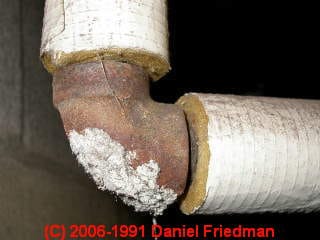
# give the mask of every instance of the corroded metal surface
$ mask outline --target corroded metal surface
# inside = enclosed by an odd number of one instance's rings
[[[176,105],[158,103],[153,101],[149,94],[149,77],[141,67],[125,63],[110,61],[98,61],[89,63],[75,64],[61,69],[54,74],[53,89],[54,104],[60,113],[66,133],[72,130],[81,131],[87,128],[97,128],[102,129],[106,132],[115,140],[121,143],[128,150],[138,153],[132,164],[135,167],[154,159],[159,165],[161,170],[157,183],[161,186],[172,188],[178,195],[182,194],[185,188],[188,169],[188,159],[189,155],[188,134],[185,118],[182,110]]]

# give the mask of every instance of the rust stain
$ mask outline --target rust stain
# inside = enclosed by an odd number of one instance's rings
[[[60,69],[54,73],[53,88],[53,99],[55,107],[59,110],[66,133],[72,130],[81,131],[87,128],[97,128],[102,129],[106,132],[115,140],[119,142],[128,150],[137,152],[137,156],[132,165],[136,167],[152,159],[158,163],[161,170],[157,183],[161,186],[170,187],[180,196],[185,188],[188,169],[189,153],[188,132],[183,111],[177,105],[158,103],[152,100],[149,94],[149,77],[145,70],[141,67],[131,64],[107,60],[70,65]]]

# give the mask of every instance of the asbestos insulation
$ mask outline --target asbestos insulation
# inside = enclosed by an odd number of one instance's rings
[[[41,54],[44,64],[49,71],[53,73],[56,69],[72,63],[94,61],[101,58],[129,62],[142,66],[147,70],[152,78],[156,80],[169,71],[168,37],[167,8],[165,0],[80,0],[46,0],[42,35]]]
[[[283,99],[259,97],[247,97],[228,95],[198,94],[188,94],[179,99],[178,103],[185,111],[190,129],[192,154],[191,184],[181,204],[181,210],[187,214],[208,214],[237,213],[311,211],[320,209],[320,101],[312,100]]]

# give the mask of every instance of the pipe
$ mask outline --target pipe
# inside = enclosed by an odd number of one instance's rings
[[[181,203],[181,210],[186,214],[209,214],[238,213],[311,211],[320,210],[320,101],[312,100],[288,99],[206,94],[187,94],[179,99],[178,103],[185,111],[189,126],[191,146],[191,183]]]
[[[149,79],[157,80],[169,71],[166,2],[162,0],[141,0],[137,1],[117,0],[46,0],[41,50],[41,58],[44,65],[53,76],[53,91],[54,105],[59,111],[73,152],[84,169],[93,179],[101,190],[108,190],[117,194],[137,211],[146,211],[158,216],[184,192],[188,170],[189,150],[188,124],[189,128],[191,151],[191,184],[187,189],[181,204],[182,211],[187,214],[246,213],[270,211],[308,211],[320,209],[320,155],[319,151],[320,127],[320,103],[316,101],[195,94],[187,95],[181,98],[176,105],[156,103],[149,96]]]
[[[76,155],[79,162],[96,183],[100,189],[114,192],[118,195],[129,205],[134,206],[137,211],[147,211],[158,215],[184,191],[187,176],[189,144],[187,128],[183,112],[178,106],[154,102],[149,95],[149,78],[143,68],[130,64],[107,60],[95,62],[69,65],[56,71],[53,76],[53,99],[55,107],[59,110],[66,132],[69,138],[72,151]]]
[[[168,35],[166,0],[142,0],[138,1],[116,0],[46,0],[40,55],[44,65],[53,76],[53,98],[55,107],[59,110],[72,150],[79,162],[102,190],[109,190],[120,196],[129,205],[134,206],[136,211],[146,211],[156,215],[162,214],[163,210],[183,193],[186,183],[189,152],[188,133],[183,111],[176,105],[156,103],[149,96],[149,79],[157,80],[169,71]]]
[[[105,59],[131,63],[143,67],[155,81],[165,75],[170,70],[168,44],[167,4],[165,0],[141,0],[137,1],[119,0],[46,0],[44,15],[41,46],[41,57],[44,64],[48,71],[53,73],[59,68],[70,64],[97,61],[101,58]]]

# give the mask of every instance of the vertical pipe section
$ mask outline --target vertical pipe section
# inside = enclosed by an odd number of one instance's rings
[[[167,8],[165,0],[80,0],[46,0],[41,49],[41,56],[45,66],[50,72],[54,72],[60,67],[74,63],[91,62],[101,58],[132,63],[143,67],[155,81],[168,72],[170,68],[169,62],[168,43]]]
[[[310,211],[320,209],[320,101],[312,100],[284,99],[257,97],[248,97],[228,95],[198,94],[189,94],[180,98],[178,103],[184,110],[187,117],[191,139],[192,178],[190,186],[181,204],[181,210],[187,214],[205,214],[271,212]]]
[[[159,215],[184,192],[188,170],[188,133],[184,113],[177,105],[156,103],[149,96],[149,79],[157,80],[169,71],[167,9],[166,0],[46,0],[41,49],[41,57],[45,66],[53,76],[53,92],[54,104],[59,111],[73,152],[84,169],[93,179],[101,190],[108,190],[119,195],[127,205],[133,206],[136,211],[144,211]]]

